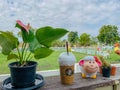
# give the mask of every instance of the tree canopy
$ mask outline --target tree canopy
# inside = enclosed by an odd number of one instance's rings
[[[105,25],[101,27],[99,31],[99,35],[97,36],[98,40],[102,43],[109,44],[113,44],[119,40],[120,40],[120,39],[118,31],[118,27],[114,25]]]
[[[84,34],[81,34],[79,39],[80,45],[86,46],[90,45],[90,35],[86,33],[82,33]]]
[[[72,45],[76,44],[78,40],[78,32],[75,32],[71,31],[68,35],[68,40],[71,44]]]

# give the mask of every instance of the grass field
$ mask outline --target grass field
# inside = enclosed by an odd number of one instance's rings
[[[64,51],[56,51],[54,52],[49,56],[45,58],[38,60],[37,61],[38,63],[37,70],[49,70],[58,69],[59,68],[58,59],[58,58],[60,54],[61,53]],[[11,62],[13,62],[13,60],[9,61],[6,60],[6,56],[5,56],[1,54],[0,55],[0,74],[5,74],[9,73],[8,63],[9,64]],[[109,62],[112,63],[120,63],[120,56],[119,56],[113,52],[112,52],[109,59],[105,59]],[[77,52],[73,52],[76,57],[77,61],[77,62],[85,56],[86,56],[86,54],[82,54]]]

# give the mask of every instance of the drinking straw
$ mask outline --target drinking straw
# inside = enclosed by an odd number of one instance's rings
[[[66,42],[66,43],[67,55],[69,55],[68,46],[68,42]]]

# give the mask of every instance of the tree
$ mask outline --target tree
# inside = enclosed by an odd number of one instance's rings
[[[68,41],[70,42],[72,46],[75,44],[77,44],[78,40],[78,32],[75,32],[71,31],[68,35]]]
[[[102,43],[108,44],[112,44],[118,41],[119,40],[120,40],[119,34],[117,30],[118,30],[118,27],[114,25],[105,25],[101,27],[99,31],[99,35],[97,36],[98,40]]]
[[[85,46],[91,45],[90,44],[90,40],[91,42],[90,37],[90,35],[86,33],[84,33],[80,35],[80,40],[79,38],[80,45]]]
[[[91,36],[90,44],[95,45],[96,45],[98,41],[97,37],[95,37]]]
[[[52,43],[52,47],[63,47],[65,43],[61,40],[56,40]]]

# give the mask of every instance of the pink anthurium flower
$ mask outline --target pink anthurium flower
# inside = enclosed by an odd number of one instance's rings
[[[15,21],[17,22],[17,24],[23,28],[29,33],[30,26],[29,22],[27,26],[23,24],[20,20]]]

